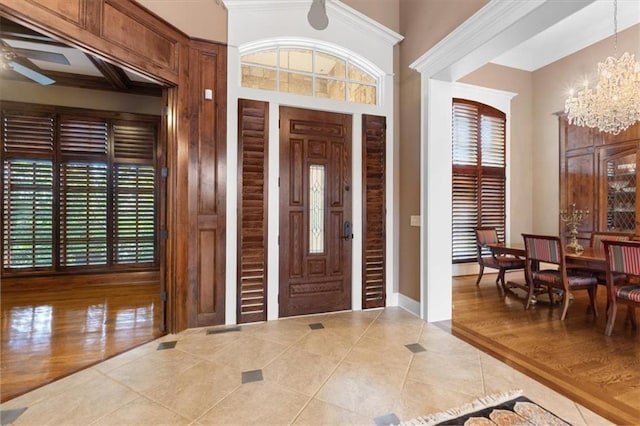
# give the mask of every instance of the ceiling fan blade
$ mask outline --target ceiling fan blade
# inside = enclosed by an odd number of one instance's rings
[[[69,60],[62,54],[53,52],[49,52],[38,50],[19,48],[12,48],[14,52],[22,56],[24,56],[30,59],[38,60],[60,64],[65,65],[70,65]]]
[[[16,72],[28,78],[37,82],[42,85],[49,85],[54,83],[56,81],[42,74],[20,64],[16,62],[12,61],[13,62],[9,62],[10,67]]]

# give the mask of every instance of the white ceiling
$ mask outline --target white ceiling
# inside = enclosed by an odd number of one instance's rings
[[[494,59],[492,63],[529,71],[534,71],[553,62],[589,46],[614,34],[614,11],[613,0],[597,0],[575,13]],[[640,0],[619,0],[617,5],[618,11],[618,32],[619,32],[640,22]],[[611,49],[612,55],[614,51],[613,43]]]

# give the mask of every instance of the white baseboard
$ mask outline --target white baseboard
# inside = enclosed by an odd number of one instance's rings
[[[397,305],[412,314],[419,318],[420,318],[420,303],[417,301],[404,295],[399,293],[394,294],[397,299]]]

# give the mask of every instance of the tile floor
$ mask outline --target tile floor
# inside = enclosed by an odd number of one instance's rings
[[[2,404],[3,424],[13,416],[15,425],[133,425],[154,424],[205,425],[266,425],[307,424],[311,425],[386,424],[452,408],[488,394],[521,389],[525,395],[575,425],[604,425],[610,422],[458,339],[438,325],[428,324],[399,308],[309,316],[243,326],[193,329],[159,339]]]

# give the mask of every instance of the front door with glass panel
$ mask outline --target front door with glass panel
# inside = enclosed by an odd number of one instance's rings
[[[280,107],[280,170],[279,291],[279,317],[343,310],[351,308],[351,262],[352,244],[351,205],[352,199],[351,176],[351,115],[340,114]]]

